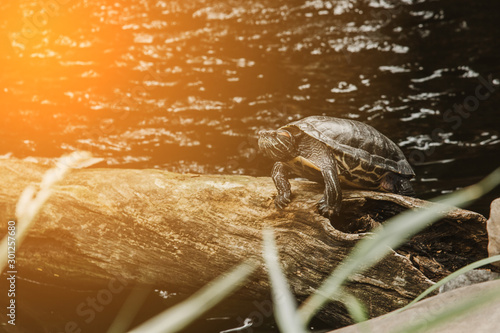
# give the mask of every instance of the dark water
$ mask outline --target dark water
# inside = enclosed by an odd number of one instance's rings
[[[500,165],[500,5],[499,1],[427,0],[383,1],[367,0],[354,1],[238,0],[147,1],[143,0],[110,1],[50,0],[43,10],[40,1],[23,0],[0,3],[0,111],[0,155],[22,158],[31,156],[46,160],[77,149],[87,150],[104,159],[100,166],[131,168],[158,168],[180,172],[269,175],[271,163],[256,151],[256,133],[262,129],[276,128],[292,120],[319,114],[356,119],[372,125],[399,144],[416,171],[415,187],[419,196],[425,198],[452,191],[475,182]],[[472,208],[486,215],[491,199],[500,195],[498,191],[475,204]]]

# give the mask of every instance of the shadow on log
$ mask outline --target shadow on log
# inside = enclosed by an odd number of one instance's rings
[[[84,285],[104,283],[115,276],[134,285],[149,285],[190,294],[246,258],[254,257],[261,261],[261,231],[266,225],[274,228],[282,265],[297,299],[301,301],[311,294],[347,255],[354,244],[368,234],[355,232],[365,230],[406,209],[421,207],[429,203],[419,199],[366,191],[344,191],[343,217],[331,222],[317,214],[315,203],[323,196],[321,186],[311,182],[293,181],[294,201],[283,211],[276,211],[272,199],[276,191],[272,179],[237,176],[175,174],[158,170],[96,169],[73,170],[58,186],[38,217],[17,255],[19,277],[77,289]],[[370,317],[382,315],[405,305],[432,284],[435,280],[468,263],[487,256],[487,241],[484,217],[474,212],[458,209],[451,212],[442,220],[413,238],[404,246],[364,273],[352,276],[346,288],[367,305]],[[0,220],[2,233],[6,230],[7,221],[14,218],[15,205],[23,189],[30,184],[38,184],[47,167],[23,161],[1,160]],[[269,281],[262,265],[235,297],[254,299],[269,299]],[[338,302],[332,302],[321,311],[318,317],[335,327],[351,324],[350,316]]]

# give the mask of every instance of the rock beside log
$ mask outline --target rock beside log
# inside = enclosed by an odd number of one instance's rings
[[[489,242],[488,245],[488,250],[489,256],[492,256],[500,254],[500,197],[491,203],[490,216],[487,222],[487,229]],[[493,264],[500,268],[500,262],[497,262]]]
[[[367,234],[360,233],[401,211],[431,204],[422,200],[391,194],[366,191],[344,191],[343,216],[330,222],[317,213],[316,202],[322,197],[322,186],[311,182],[292,180],[293,202],[283,211],[275,210],[272,199],[276,191],[271,179],[240,176],[178,174],[157,170],[85,169],[72,171],[58,186],[38,217],[17,254],[19,278],[77,289],[94,284],[99,285],[117,277],[131,285],[152,286],[189,294],[237,264],[250,257],[261,260],[261,230],[269,226],[274,228],[282,265],[295,295],[300,302],[310,295],[346,256],[358,240]],[[368,306],[370,317],[380,316],[405,305],[442,276],[486,255],[487,242],[484,216],[457,208],[439,222],[413,238],[399,250],[393,252],[372,269],[352,277],[346,288]],[[0,160],[0,231],[5,232],[8,220],[14,219],[15,205],[23,189],[30,184],[38,184],[47,167],[23,161]],[[262,265],[236,296],[254,299],[269,299],[269,281]],[[318,316],[336,328],[352,323],[349,315],[339,303],[332,302]]]
[[[500,274],[486,269],[475,269],[462,274],[441,286],[439,289],[439,293],[443,293],[452,290],[475,284],[498,279],[500,276]]]
[[[363,324],[369,328],[368,332],[375,333],[384,333],[397,331],[414,324],[422,324],[422,332],[431,333],[471,333],[469,332],[481,333],[498,332],[498,323],[495,319],[500,317],[500,299],[489,303],[485,306],[478,309],[471,310],[454,318],[437,327],[430,328],[425,325],[430,322],[442,311],[450,309],[468,299],[477,299],[491,293],[491,291],[500,292],[500,281],[496,280],[472,285],[453,290],[427,299],[419,302],[408,309],[399,313],[391,313],[381,317],[375,318]],[[365,332],[362,327],[356,325],[351,326],[329,332],[330,333],[356,333]]]

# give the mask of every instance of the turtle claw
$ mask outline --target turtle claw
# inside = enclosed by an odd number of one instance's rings
[[[336,204],[332,206],[328,205],[326,202],[325,198],[323,198],[317,203],[320,214],[328,218],[331,218],[339,215],[340,211],[340,204]]]
[[[290,195],[291,194],[282,194],[284,195],[278,194],[280,195],[277,195],[274,201],[275,201],[275,205],[279,210],[283,209],[291,202]]]

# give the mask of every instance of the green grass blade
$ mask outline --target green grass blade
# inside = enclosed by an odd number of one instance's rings
[[[290,290],[289,286],[283,273],[279,263],[278,254],[273,231],[267,228],[264,232],[264,244],[263,255],[267,267],[272,289],[274,312],[275,319],[281,332],[292,333],[306,333],[307,331],[305,325],[297,314],[297,310],[296,301]]]
[[[497,287],[480,296],[473,295],[459,301],[458,304],[451,304],[445,307],[443,311],[433,313],[410,325],[393,331],[392,333],[423,333],[428,332],[432,329],[444,324],[458,317],[469,314],[473,311],[480,309],[480,308],[500,299],[500,288]],[[491,318],[491,320],[496,320],[495,318]]]
[[[360,333],[369,333],[371,330],[368,322],[368,318],[367,311],[365,306],[359,299],[352,295],[345,293],[341,296],[341,300],[344,304],[349,314],[356,324],[357,323],[356,327]]]
[[[342,301],[346,307],[352,319],[357,323],[359,323],[364,322],[368,320],[367,312],[365,307],[363,303],[358,299],[354,296],[349,294],[344,294],[342,297]]]
[[[500,261],[500,255],[496,255],[491,257],[480,260],[470,264],[456,271],[445,278],[441,280],[426,290],[411,302],[404,307],[394,312],[397,313],[402,311],[408,308],[416,303],[443,285],[455,278],[467,272],[480,267],[486,265],[490,264],[494,262]]]
[[[129,332],[144,332],[153,333],[160,332],[167,333],[177,332],[184,328],[200,316],[233,292],[240,287],[241,283],[245,281],[256,268],[258,264],[254,261],[246,261],[235,268],[226,274],[217,278],[186,300],[152,318]]]
[[[395,248],[405,242],[408,238],[417,233],[429,225],[437,221],[455,206],[463,205],[476,199],[488,192],[500,183],[500,167],[479,183],[440,198],[439,203],[427,208],[423,208],[413,211],[406,211],[386,221],[382,228],[378,228],[372,237],[365,238],[358,242],[347,259],[342,262],[325,281],[319,289],[303,303],[299,310],[304,322],[308,323],[321,307],[330,300],[339,297],[343,283],[352,275],[369,269]]]
[[[135,287],[130,293],[119,312],[114,319],[107,332],[108,333],[119,333],[126,332],[132,323],[134,319],[146,300],[150,293],[152,288],[143,288]]]

